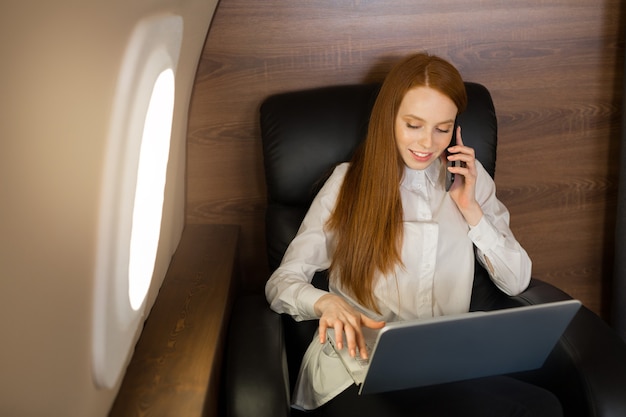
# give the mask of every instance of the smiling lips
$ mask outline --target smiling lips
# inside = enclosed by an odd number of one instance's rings
[[[431,158],[432,153],[419,152],[411,150],[410,151],[415,158],[416,159],[420,161],[426,161]]]

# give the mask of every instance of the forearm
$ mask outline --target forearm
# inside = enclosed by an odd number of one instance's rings
[[[270,304],[270,308],[278,313],[285,313],[291,315],[294,319],[298,321],[315,319],[319,317],[314,307],[319,298],[329,293],[316,288],[306,280],[291,274],[279,268],[270,278],[267,283],[265,289],[266,298]]]
[[[526,289],[530,281],[532,263],[527,253],[508,230],[501,231],[492,225],[487,218],[483,217],[479,223],[470,230],[470,237],[477,248],[477,256],[480,262],[487,270],[492,280],[500,290],[509,295],[517,295]]]

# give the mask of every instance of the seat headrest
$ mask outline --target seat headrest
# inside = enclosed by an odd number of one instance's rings
[[[335,86],[284,93],[271,96],[262,103],[260,112],[264,162],[268,197],[270,203],[308,207],[319,186],[335,165],[350,160],[352,153],[365,136],[370,113],[380,86],[372,84]],[[491,96],[484,86],[474,83],[465,83],[468,96],[468,107],[457,119],[461,126],[464,142],[475,149],[477,157],[492,176],[495,172],[497,137],[497,121]]]

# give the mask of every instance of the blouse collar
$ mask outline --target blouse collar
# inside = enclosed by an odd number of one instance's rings
[[[415,170],[410,168],[405,165],[404,174],[401,185],[409,189],[415,189],[420,187],[420,185],[425,184],[425,180],[428,180],[432,186],[436,186],[440,182],[440,178],[442,174],[442,161],[438,158],[424,170]]]

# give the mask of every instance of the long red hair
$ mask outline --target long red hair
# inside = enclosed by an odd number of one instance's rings
[[[399,186],[404,172],[404,164],[397,150],[394,131],[394,126],[399,107],[407,91],[420,86],[430,87],[449,97],[456,105],[459,113],[465,109],[467,101],[464,83],[456,68],[441,58],[420,52],[405,58],[395,66],[386,77],[372,110],[366,139],[354,154],[340,191],[335,208],[327,223],[328,229],[335,232],[336,246],[330,267],[330,276],[338,280],[342,288],[352,294],[362,305],[378,311],[373,292],[376,273],[389,274],[402,262],[400,253],[403,236],[403,213]]]

